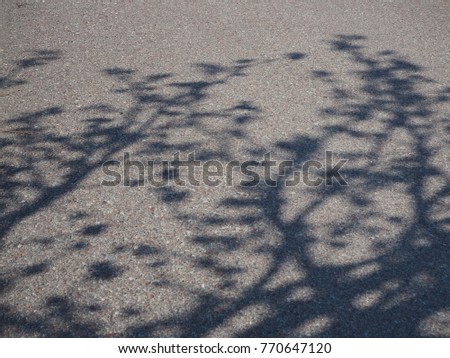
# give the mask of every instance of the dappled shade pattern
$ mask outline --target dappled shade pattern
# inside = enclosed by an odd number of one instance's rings
[[[130,263],[145,262],[146,271],[158,272],[158,278],[139,286],[145,305],[124,306],[111,321],[89,318],[107,311],[107,303],[81,304],[75,293],[44,298],[42,308],[33,315],[25,314],[11,302],[2,305],[2,335],[59,336],[113,336],[141,337],[169,335],[184,337],[224,336],[255,337],[313,336],[328,337],[403,337],[448,335],[449,269],[448,256],[450,180],[446,158],[450,124],[442,105],[449,103],[449,88],[423,76],[422,66],[412,63],[392,49],[374,53],[368,45],[369,40],[359,35],[338,35],[329,41],[330,54],[347,63],[348,72],[335,73],[329,69],[316,68],[310,71],[300,66],[308,54],[293,51],[270,59],[239,59],[229,64],[195,63],[198,78],[181,81],[175,73],[139,74],[137,69],[115,67],[102,70],[100,75],[114,81],[113,95],[130,97],[131,107],[118,109],[116,103],[99,103],[81,108],[87,117],[76,134],[58,134],[46,126],[44,119],[64,113],[64,107],[51,107],[6,120],[8,124],[24,134],[2,136],[1,145],[6,160],[2,167],[1,234],[4,239],[21,223],[75,190],[107,160],[118,157],[133,145],[135,155],[163,158],[175,152],[196,151],[199,159],[233,160],[238,155],[258,156],[271,149],[283,152],[285,158],[301,163],[331,149],[340,157],[350,159],[341,172],[350,185],[288,188],[282,182],[297,169],[271,178],[280,185],[224,189],[211,207],[194,206],[211,193],[177,188],[173,184],[180,173],[171,173],[170,187],[149,190],[157,194],[159,205],[186,235],[185,242],[171,245],[168,230],[166,247],[145,243],[116,242],[114,252],[104,252],[114,258],[96,259],[83,267],[80,285],[112,285],[103,287],[127,290],[132,276],[138,276]],[[215,104],[221,88],[237,80],[250,79],[258,68],[276,66],[284,60],[292,67],[292,77],[299,71],[326,88],[327,100],[317,104],[318,123],[312,132],[294,133],[270,143],[259,143],[249,132],[265,115],[265,109],[250,95],[222,108]],[[52,263],[71,258],[82,261],[96,239],[106,235],[112,222],[95,222],[95,215],[79,210],[70,220],[88,223],[77,233],[82,238],[69,244],[64,257],[55,257],[6,273],[0,284],[6,298],[22,280],[48,275]],[[19,63],[17,71],[58,59],[58,53],[45,50]],[[146,310],[159,311],[154,303],[159,289],[172,308],[147,318]],[[41,161],[50,161],[66,171],[55,179],[39,169]],[[35,195],[24,204],[19,200],[25,187],[33,188]],[[215,289],[208,290],[195,280],[199,272]],[[171,266],[182,265],[185,276],[171,275]],[[12,80],[2,79],[8,86],[19,85]],[[52,247],[54,241],[33,243]],[[130,257],[128,264],[122,264],[123,257]],[[22,174],[33,171],[32,179]]]

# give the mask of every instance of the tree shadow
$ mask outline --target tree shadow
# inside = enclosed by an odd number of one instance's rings
[[[442,158],[446,142],[437,134],[448,129],[448,120],[439,119],[438,104],[450,101],[445,89],[432,92],[419,90],[427,84],[437,84],[421,75],[422,67],[403,58],[393,51],[384,51],[372,56],[362,43],[365,38],[358,35],[338,35],[330,44],[332,53],[342,53],[354,68],[346,76],[356,78],[360,86],[347,88],[339,76],[324,70],[314,70],[311,75],[327,85],[333,96],[332,104],[320,110],[327,122],[314,137],[300,137],[277,143],[298,163],[302,163],[327,145],[336,146],[341,157],[353,159],[357,164],[345,166],[344,176],[352,181],[348,187],[321,187],[316,189],[311,200],[289,219],[285,219],[286,203],[284,177],[277,177],[275,187],[263,186],[247,189],[263,198],[256,202],[253,197],[224,199],[221,205],[239,213],[232,221],[226,216],[203,219],[200,215],[195,220],[206,228],[226,224],[243,225],[249,206],[259,213],[250,223],[254,228],[267,222],[280,240],[275,247],[264,243],[257,249],[266,255],[267,261],[261,276],[231,298],[225,298],[220,289],[213,293],[198,293],[198,306],[184,314],[130,328],[127,336],[156,336],[167,326],[178,326],[181,337],[202,337],[210,335],[232,335],[240,337],[276,337],[299,336],[342,337],[395,337],[448,336],[449,277],[448,272],[448,211],[445,207],[449,199],[449,175]],[[199,266],[223,278],[222,291],[237,288],[226,276],[245,275],[242,262],[224,269],[219,262],[226,252],[248,259],[244,242],[257,241],[259,231],[246,237],[221,236],[197,237],[192,241],[202,246],[215,242],[226,242],[225,246],[216,246],[196,262]],[[284,273],[290,264],[301,272],[299,280]],[[257,307],[257,317],[251,314],[240,321],[235,319],[253,307]],[[337,211],[338,223],[327,219],[327,210]],[[289,282],[274,286],[270,283],[279,281],[279,275]],[[360,149],[355,148],[361,139],[367,144]],[[257,322],[247,327],[243,323],[247,319]],[[439,179],[439,185],[430,184],[433,179]],[[233,326],[227,330],[220,330],[229,323]],[[367,252],[361,258],[358,249]],[[339,145],[345,138],[347,145]],[[318,228],[316,221],[326,229]],[[397,205],[392,209],[384,206]]]
[[[449,297],[448,256],[449,217],[448,206],[450,191],[448,170],[442,160],[449,143],[441,134],[448,133],[449,124],[439,106],[449,101],[448,90],[423,75],[424,69],[391,50],[372,53],[367,39],[359,35],[337,35],[330,43],[330,56],[342,56],[352,69],[342,74],[319,68],[308,73],[326,92],[323,106],[317,105],[320,123],[312,133],[295,133],[268,145],[299,165],[330,150],[340,157],[350,159],[340,173],[350,181],[348,186],[331,185],[286,187],[285,183],[300,167],[292,167],[282,175],[273,172],[274,185],[225,188],[213,205],[196,203],[209,195],[189,187],[180,190],[175,184],[181,173],[168,174],[170,187],[148,189],[158,195],[158,203],[178,226],[175,230],[193,231],[186,239],[184,251],[174,246],[158,247],[148,242],[116,245],[114,255],[130,255],[133,260],[146,261],[147,270],[161,274],[149,286],[166,293],[175,291],[178,298],[191,297],[191,305],[153,318],[145,318],[145,308],[124,304],[119,331],[115,330],[114,336],[141,337],[169,335],[183,337],[226,336],[247,337],[395,337],[448,336],[447,318]],[[63,135],[47,127],[44,119],[65,112],[62,107],[51,107],[9,119],[6,124],[23,134],[8,135],[1,143],[8,161],[2,166],[1,236],[5,238],[22,222],[75,190],[108,161],[132,147],[138,157],[164,158],[176,152],[186,153],[195,150],[201,160],[231,161],[244,152],[258,159],[268,148],[251,135],[251,126],[265,114],[252,98],[243,98],[221,107],[217,102],[221,87],[251,75],[260,66],[276,66],[276,62],[303,60],[304,53],[292,52],[273,59],[240,59],[228,64],[197,62],[198,78],[180,81],[175,73],[158,73],[140,76],[137,70],[117,67],[102,70],[102,75],[117,83],[111,94],[129,97],[131,105],[124,109],[108,103],[89,104],[80,110],[87,117],[76,135]],[[108,328],[83,314],[90,309],[70,296],[46,297],[46,307],[34,317],[27,317],[11,303],[2,307],[4,335],[77,336],[105,336]],[[107,234],[111,223],[90,221],[90,214],[79,211],[72,217],[85,223],[79,233],[84,239],[67,245],[63,253],[10,273],[2,281],[2,289],[7,295],[21,279],[46,275],[50,264],[90,248],[89,241]],[[120,289],[126,285],[125,277],[130,267],[108,259],[94,260],[85,270],[84,284],[103,284]],[[187,283],[171,274],[168,263],[175,260],[192,269]],[[55,183],[47,171],[49,161],[67,170]],[[21,64],[23,68],[45,64],[54,55],[43,55]],[[197,285],[197,276],[216,285],[211,290]],[[32,187],[36,196],[22,203],[23,191]],[[171,232],[166,228],[160,228],[158,234]]]

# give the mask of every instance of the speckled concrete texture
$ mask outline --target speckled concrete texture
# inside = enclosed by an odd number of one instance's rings
[[[140,1],[31,1],[0,1],[1,58],[0,197],[1,275],[0,332],[5,337],[450,337],[449,252],[450,222],[450,3],[446,1]],[[130,186],[101,186],[103,162],[123,159],[125,151],[135,160],[170,160],[176,151],[184,158],[192,151],[202,161],[260,160],[269,150],[275,160],[292,160],[299,165],[310,159],[323,161],[328,149],[336,158],[349,159],[341,172],[349,186],[284,186],[286,177],[272,173],[277,186],[261,184],[255,187],[176,185],[177,173],[169,173],[169,187],[140,186],[135,170]]]

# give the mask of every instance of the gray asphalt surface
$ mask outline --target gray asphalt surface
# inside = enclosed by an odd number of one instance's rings
[[[1,272],[1,337],[79,336],[126,337],[450,337],[449,280],[450,186],[449,152],[450,110],[450,3],[446,1],[284,1],[280,2],[188,1],[10,1],[0,1],[2,75],[0,97],[2,112],[0,132],[1,160],[0,232],[2,243]],[[349,185],[287,186],[283,182],[294,175],[289,168],[285,176],[272,173],[276,185],[238,186],[176,185],[183,173],[165,172],[170,185],[158,189],[140,181],[136,168],[132,169],[130,186],[102,186],[104,161],[117,160],[123,164],[125,151],[135,160],[172,160],[172,154],[180,151],[182,159],[195,150],[197,160],[261,160],[269,150],[275,160],[295,160],[297,171],[306,160],[324,161],[328,149],[336,159],[349,159],[340,172]],[[243,178],[236,172],[229,179]]]

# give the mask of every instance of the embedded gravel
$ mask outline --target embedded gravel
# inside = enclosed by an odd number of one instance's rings
[[[450,141],[450,3],[446,1],[291,1],[267,2],[215,1],[33,1],[0,1],[1,80],[0,99],[2,111],[0,133],[1,337],[449,337]],[[275,161],[292,160],[296,166],[283,173],[273,170],[274,185],[238,186],[244,174],[225,172],[220,186],[178,185],[187,173],[154,166],[169,184],[159,188],[149,185],[146,170],[140,181],[137,165],[131,170],[129,185],[108,186],[101,183],[113,179],[102,171],[103,162],[118,160],[122,171],[126,153],[137,162],[172,160],[177,151],[184,160],[193,152],[200,161],[262,161],[267,151]],[[313,180],[324,177],[325,151],[332,151],[334,160],[348,159],[340,172],[349,185],[306,185],[304,181],[293,186],[285,185],[308,160],[320,161],[324,168],[310,171]],[[253,167],[262,178],[267,166]]]

